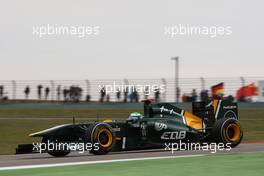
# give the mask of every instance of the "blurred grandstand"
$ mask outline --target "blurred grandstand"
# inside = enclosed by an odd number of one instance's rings
[[[102,86],[115,84],[122,85],[132,85],[136,87],[139,85],[163,85],[165,91],[156,93],[152,91],[146,90],[142,92],[137,92],[137,101],[147,98],[157,98],[161,101],[170,102],[174,102],[176,95],[174,79],[167,79],[164,78],[160,79],[136,79],[102,80],[35,80],[0,81],[0,99],[17,100],[26,100],[55,101],[76,101],[74,102],[83,101],[99,101],[102,95]],[[179,78],[179,97],[180,101],[186,101],[201,100],[201,92],[208,90],[208,96],[212,97],[211,87],[220,83],[225,83],[222,91],[225,97],[233,97],[235,101],[239,89],[241,95],[241,89],[243,94],[243,89],[240,88],[253,84],[257,87],[260,80],[264,80],[264,77],[231,77],[229,78]],[[114,102],[119,101],[123,101],[126,95],[129,103],[132,93],[128,91],[127,95],[123,91],[118,93],[114,91],[111,92],[107,92],[104,96],[104,101],[109,101]],[[256,101],[257,94],[252,94],[249,100]],[[146,91],[149,91],[149,95],[146,97]]]

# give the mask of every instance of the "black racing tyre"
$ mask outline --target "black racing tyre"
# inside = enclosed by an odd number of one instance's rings
[[[101,155],[106,154],[112,150],[115,145],[116,141],[116,137],[115,133],[110,125],[106,123],[99,123],[89,126],[89,128],[85,131],[85,135],[84,138],[86,142],[91,142],[93,146],[92,150],[90,152],[96,155]]]
[[[46,152],[52,156],[57,157],[63,157],[68,155],[68,153],[69,155],[71,151],[66,149],[56,150],[54,147],[54,150],[46,150],[48,151]],[[60,143],[59,140],[48,140],[46,138],[45,142],[47,146],[48,145],[48,141],[49,141],[49,143],[59,144]],[[65,142],[60,142],[63,143]]]
[[[58,157],[62,157],[66,156],[71,152],[69,151],[65,151],[59,150],[61,151],[56,150],[58,151],[48,151],[48,154],[52,155],[50,156]]]
[[[243,136],[243,132],[240,124],[238,121],[238,120],[231,118],[221,118],[215,122],[212,133],[213,135],[213,141],[219,143],[229,144],[231,147],[235,147],[241,143]]]

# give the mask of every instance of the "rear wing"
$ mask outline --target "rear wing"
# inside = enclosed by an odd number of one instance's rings
[[[238,107],[237,103],[232,102],[227,100],[212,100],[214,101],[202,102],[193,102],[192,104],[192,108],[193,114],[203,118],[213,119],[230,118],[238,119]]]
[[[213,101],[214,107],[215,117],[216,119],[225,118],[231,118],[238,119],[238,107],[237,103],[232,102],[228,100],[215,100]]]

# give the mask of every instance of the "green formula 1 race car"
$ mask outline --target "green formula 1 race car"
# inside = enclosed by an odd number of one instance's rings
[[[60,125],[55,127],[31,134],[30,137],[42,137],[42,143],[37,147],[32,144],[20,144],[16,150],[16,154],[35,152],[37,148],[43,152],[47,152],[53,156],[60,157],[68,154],[76,148],[68,147],[53,147],[50,151],[46,146],[43,150],[40,145],[58,143],[63,145],[78,144],[88,144],[85,149],[94,154],[106,154],[111,151],[136,150],[141,149],[162,148],[166,142],[178,143],[183,142],[188,143],[192,142],[201,143],[222,143],[231,147],[237,146],[242,141],[243,133],[238,119],[237,104],[222,100],[216,100],[209,102],[193,102],[192,107],[192,114],[169,103],[153,103],[149,100],[144,100],[144,115],[135,112],[130,114],[129,118],[125,121],[121,122],[115,121],[109,121],[79,124],[68,124]]]

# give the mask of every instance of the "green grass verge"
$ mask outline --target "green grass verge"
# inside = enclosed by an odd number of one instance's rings
[[[220,155],[197,157],[184,158],[164,159],[154,160],[132,161],[110,163],[70,166],[55,167],[45,168],[25,169],[5,171],[0,171],[0,176],[54,176],[52,175],[61,176],[66,176],[87,175],[96,176],[100,175],[115,176],[119,175],[126,176],[137,176],[141,175],[148,176],[172,175],[209,176],[221,176],[225,175],[240,176],[262,176],[264,173],[264,153],[256,153],[254,154],[226,155]]]
[[[0,108],[0,154],[14,154],[17,145],[23,143],[31,143],[36,139],[28,137],[28,134],[48,128],[57,125],[67,123],[72,123],[71,117],[76,117],[76,121],[80,123],[84,123],[90,120],[95,120],[98,116],[100,120],[112,118],[110,119],[125,120],[131,112],[135,111],[142,112],[142,109],[104,109],[106,110],[98,109],[35,109],[31,108],[21,109],[8,109]],[[244,137],[243,141],[263,141],[264,137],[264,108],[239,108],[239,115],[240,119],[244,132]],[[32,119],[27,119],[26,117],[30,117]]]

